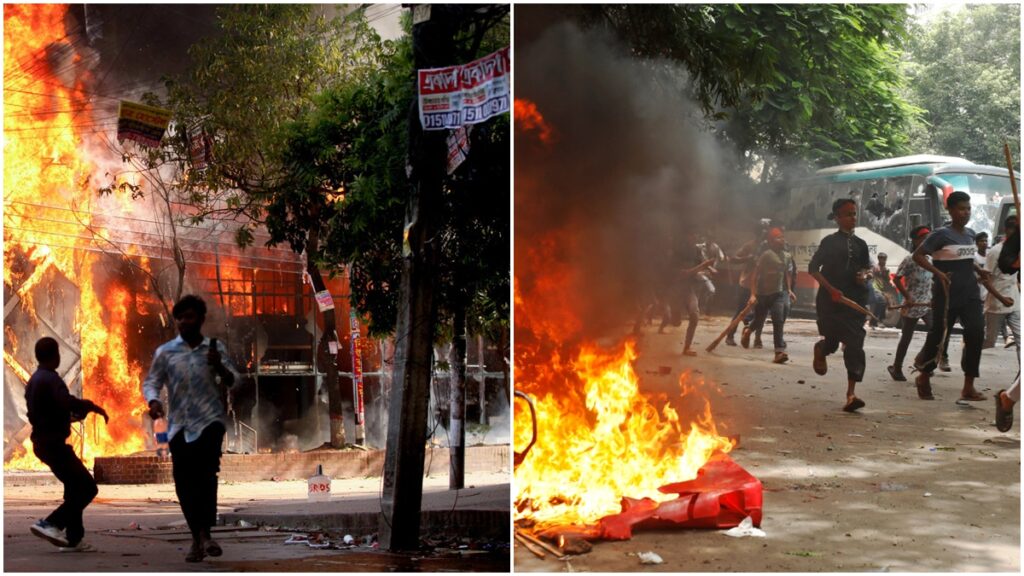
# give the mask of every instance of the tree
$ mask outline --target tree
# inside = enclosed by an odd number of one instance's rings
[[[335,191],[321,187],[296,189],[288,186],[292,179],[284,158],[286,127],[313,107],[314,97],[325,88],[357,80],[379,67],[380,39],[367,23],[361,7],[343,17],[326,17],[318,7],[307,5],[234,5],[222,7],[217,13],[223,33],[190,49],[193,67],[184,79],[168,82],[168,103],[179,125],[204,130],[213,140],[213,153],[207,169],[200,174],[193,171],[182,182],[189,202],[198,208],[197,222],[214,213],[235,218],[239,225],[235,241],[243,247],[253,243],[252,228],[265,224],[271,236],[270,244],[287,241],[296,253],[304,253],[314,290],[324,290],[324,280],[316,263],[321,261],[321,221],[329,212]],[[332,312],[323,315],[325,328],[315,354],[326,369],[325,384],[328,391],[332,447],[344,445],[343,408],[335,358],[328,350],[337,336]],[[289,219],[300,219],[307,223],[304,236],[285,237],[280,226]],[[269,212],[273,202],[281,195],[291,197],[287,212]],[[167,145],[186,157],[182,141],[172,138]]]
[[[410,37],[385,45],[381,71],[369,75],[364,82],[350,83],[327,90],[317,100],[317,107],[291,127],[287,157],[294,181],[288,188],[340,190],[330,216],[323,221],[324,239],[321,266],[334,272],[348,267],[353,305],[368,317],[371,335],[393,334],[398,317],[403,228],[409,184],[406,168],[410,111],[416,110]],[[432,320],[435,341],[453,341],[449,365],[452,369],[451,419],[462,421],[465,376],[465,338],[467,330],[486,333],[494,339],[508,328],[509,306],[508,201],[504,201],[509,181],[509,124],[507,116],[471,127],[469,159],[442,181],[439,234],[441,254],[437,270],[436,321]],[[496,24],[507,21],[507,8],[489,8],[476,17],[467,17],[455,40],[454,62],[466,62],[502,47],[508,41],[507,28]],[[281,229],[284,238],[304,238],[308,220],[284,217],[300,209],[293,196],[279,195],[269,208],[276,221],[289,223]]]
[[[711,5],[595,5],[581,7],[578,17],[584,22],[612,29],[638,57],[650,59],[655,66],[660,58],[683,65],[691,77],[690,92],[722,139],[735,145],[737,162],[748,172],[755,163],[763,163],[762,180],[775,179],[787,166],[782,159],[801,159],[793,169],[805,169],[814,164],[831,164],[871,159],[901,153],[906,149],[905,125],[917,112],[899,94],[898,55],[906,32],[907,16],[903,5],[850,4],[760,5],[715,4]]]
[[[913,131],[912,149],[916,152],[959,156],[978,163],[1000,166],[1004,164],[1003,142],[1008,140],[1013,148],[1020,150],[1020,6],[1016,4],[968,5],[955,12],[942,12],[933,22],[915,24],[903,65],[908,81],[907,97],[927,112]]]

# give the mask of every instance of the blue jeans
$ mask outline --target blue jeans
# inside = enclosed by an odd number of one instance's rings
[[[783,332],[786,315],[788,296],[784,291],[770,294],[758,295],[754,313],[754,319],[749,328],[752,333],[760,331],[768,315],[771,315],[773,326],[774,349],[776,353],[785,351],[786,345]]]

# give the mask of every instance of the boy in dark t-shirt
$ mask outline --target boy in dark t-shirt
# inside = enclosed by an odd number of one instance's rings
[[[986,397],[974,389],[974,381],[978,374],[984,334],[984,319],[974,257],[976,252],[975,232],[965,226],[971,216],[970,195],[958,190],[950,194],[945,203],[952,223],[932,232],[913,253],[914,262],[933,274],[932,300],[934,320],[922,349],[915,358],[915,368],[920,372],[915,381],[920,399],[933,400],[930,378],[936,367],[939,355],[953,325],[959,320],[963,328],[964,346],[960,365],[964,373],[964,382],[960,399],[966,401],[982,401]]]
[[[71,395],[66,384],[56,371],[61,361],[58,344],[53,338],[45,337],[36,342],[35,354],[40,366],[26,384],[25,396],[29,420],[32,426],[31,438],[35,455],[51,468],[52,472],[64,485],[63,503],[48,516],[29,527],[33,534],[50,542],[66,552],[86,552],[94,549],[84,541],[83,511],[97,494],[97,484],[66,441],[71,431],[71,422],[84,419],[88,413],[93,412],[108,420],[108,415],[102,408],[89,400],[77,398]]]

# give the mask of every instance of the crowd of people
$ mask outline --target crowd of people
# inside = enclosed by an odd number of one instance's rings
[[[990,249],[988,234],[967,228],[971,215],[970,195],[959,191],[950,193],[945,201],[950,223],[934,230],[918,225],[908,233],[912,251],[891,273],[887,254],[879,252],[873,264],[868,244],[856,234],[858,207],[854,198],[837,199],[828,218],[836,222],[837,230],[820,241],[806,271],[819,284],[815,301],[816,321],[820,339],[813,347],[812,369],[819,375],[828,374],[828,356],[841,350],[848,380],[843,411],[854,412],[867,405],[856,393],[856,385],[863,380],[866,361],[863,347],[868,328],[879,327],[890,311],[897,310],[900,335],[892,365],[885,367],[894,381],[907,381],[903,367],[917,326],[923,323],[928,333],[911,363],[918,398],[933,401],[931,378],[935,370],[949,371],[948,346],[955,325],[960,325],[963,343],[960,367],[965,377],[957,403],[979,402],[989,399],[975,388],[983,348],[993,348],[1001,334],[1007,347],[1020,345],[1019,232],[1017,216],[1011,214],[1004,223],[1005,233]],[[717,293],[714,280],[719,268],[727,263],[740,272],[732,321],[723,334],[727,346],[737,346],[735,335],[743,324],[739,346],[762,348],[761,333],[768,317],[772,319],[774,363],[787,363],[785,324],[794,301],[797,269],[783,229],[765,221],[754,236],[728,257],[709,234],[700,244],[696,233],[689,232],[683,247],[674,252],[654,307],[664,315],[659,332],[671,325],[680,326],[685,312],[687,324],[682,354],[696,357],[692,337],[711,297]],[[996,426],[1003,432],[1012,427],[1014,405],[1019,401],[1019,372],[1012,385],[996,394]]]

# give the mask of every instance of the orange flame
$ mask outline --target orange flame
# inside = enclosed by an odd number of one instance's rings
[[[583,247],[570,222],[563,227],[527,238],[517,237],[514,289],[516,342],[514,367],[516,387],[534,397],[538,429],[537,442],[516,469],[516,520],[528,520],[541,527],[570,524],[592,524],[604,516],[620,512],[622,497],[651,498],[661,502],[678,496],[659,493],[658,487],[693,479],[715,451],[729,452],[736,443],[718,433],[709,402],[700,393],[703,381],[686,373],[680,375],[678,397],[643,393],[634,365],[638,355],[631,339],[609,348],[593,344],[582,323],[588,286],[576,263],[578,254],[591,247]],[[516,122],[525,130],[537,130],[542,143],[549,141],[553,132],[530,102],[516,100]],[[515,403],[515,446],[519,451],[529,444],[532,430],[526,403]],[[516,176],[517,203],[544,183]]]
[[[50,54],[74,49],[64,23],[67,5],[4,5],[4,282],[21,297],[20,306],[32,319],[37,316],[32,294],[37,285],[44,285],[58,275],[77,285],[80,292],[75,325],[80,341],[82,395],[105,407],[111,418],[109,427],[95,424],[95,415],[86,420],[83,460],[90,466],[95,456],[131,454],[146,447],[140,419],[142,401],[140,393],[141,367],[129,360],[127,352],[127,326],[129,303],[126,291],[113,283],[98,283],[95,275],[110,263],[88,246],[94,237],[109,237],[108,232],[95,224],[102,203],[107,213],[124,214],[132,209],[129,191],[116,192],[100,203],[89,183],[96,168],[84,149],[97,139],[92,108],[84,92],[84,75],[69,85],[58,78]],[[33,456],[30,441],[26,441],[4,465],[4,469],[45,468]],[[50,50],[57,45],[65,50]]]
[[[528,100],[517,98],[514,101],[514,116],[516,124],[520,129],[526,132],[536,132],[537,138],[545,144],[550,144],[553,137],[553,132],[550,126],[545,122],[544,118],[534,103]]]

